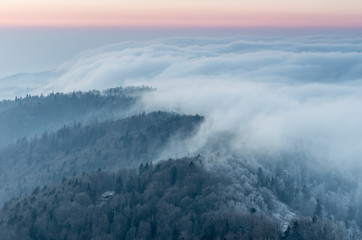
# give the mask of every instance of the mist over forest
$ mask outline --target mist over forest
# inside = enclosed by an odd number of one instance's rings
[[[362,41],[358,35],[350,33],[325,35],[251,36],[216,38],[167,38],[154,40],[121,42],[84,52],[55,69],[46,72],[15,75],[0,79],[0,174],[0,230],[2,239],[250,239],[298,240],[303,239],[362,239],[362,197],[361,193],[362,119]]]

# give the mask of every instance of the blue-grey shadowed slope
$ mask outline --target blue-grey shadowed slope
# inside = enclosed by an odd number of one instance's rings
[[[60,93],[52,93],[48,95],[33,96],[29,95],[23,98],[17,98],[14,100],[6,100],[0,101],[0,148],[21,138],[26,137],[33,137],[47,131],[54,131],[66,124],[80,123],[87,124],[100,121],[116,119],[128,116],[133,113],[139,113],[140,111],[133,108],[142,94],[153,89],[145,87],[139,88],[117,88],[100,91],[74,92],[66,94]]]
[[[175,138],[181,140],[191,137],[197,130],[204,118],[199,116],[189,116],[163,112],[147,113],[119,120],[105,121],[88,125],[75,124],[64,127],[55,132],[45,132],[41,136],[30,139],[22,139],[0,150],[0,195],[0,204],[13,197],[28,193],[36,186],[58,183],[63,177],[68,177],[74,174],[98,169],[113,170],[138,166],[139,163],[158,160],[158,156],[171,140]]]

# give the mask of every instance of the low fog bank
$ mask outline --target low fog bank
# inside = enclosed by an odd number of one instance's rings
[[[163,86],[158,86],[160,90],[146,95],[143,99],[148,109],[176,109],[181,112],[198,113],[206,116],[206,121],[196,137],[185,147],[187,152],[196,152],[208,145],[210,149],[219,151],[252,152],[266,152],[276,156],[283,152],[295,152],[325,163],[327,168],[335,164],[340,168],[353,169],[360,165],[362,130],[359,126],[362,119],[362,113],[360,108],[362,97],[360,84],[322,84],[318,83],[295,85],[243,82],[237,83],[226,81],[220,82],[213,82],[205,87],[199,82],[188,85],[178,86],[173,89],[161,90]],[[224,146],[228,142],[228,149]]]
[[[121,86],[148,85],[158,90],[143,95],[141,111],[166,110],[189,114],[200,114],[206,117],[205,122],[196,136],[186,143],[174,142],[163,156],[174,156],[187,152],[191,154],[200,152],[206,148],[218,153],[223,152],[249,152],[253,154],[263,152],[275,157],[284,152],[294,152],[325,165],[327,169],[336,167],[345,170],[360,169],[362,134],[362,111],[360,107],[362,102],[362,40],[359,35],[347,34],[313,34],[315,35],[275,37],[271,35],[259,36],[245,36],[221,38],[170,38],[154,40],[146,42],[124,42],[85,52],[56,69],[51,80],[35,89],[31,93],[45,93],[53,91],[65,91],[99,89]]]

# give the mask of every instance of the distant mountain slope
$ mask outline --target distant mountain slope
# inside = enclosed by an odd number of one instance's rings
[[[54,133],[44,133],[41,137],[28,140],[24,138],[0,150],[0,204],[11,197],[26,193],[38,185],[50,184],[58,182],[65,176],[70,176],[76,173],[98,169],[115,170],[126,167],[136,166],[142,162],[154,160],[172,138],[186,138],[196,131],[203,118],[199,116],[182,116],[175,114],[163,112],[155,112],[149,114],[130,117],[122,120],[102,122],[84,126],[77,124],[71,127],[66,126]]]
[[[347,239],[348,232],[328,219],[311,219],[295,216],[290,226],[285,231],[277,215],[282,214],[283,204],[277,202],[262,188],[254,188],[247,197],[242,195],[243,189],[237,189],[228,176],[223,174],[217,175],[206,170],[199,158],[183,158],[185,159],[162,161],[155,165],[151,164],[141,164],[137,170],[122,170],[115,174],[100,171],[89,173],[84,173],[68,180],[64,179],[61,184],[52,187],[36,188],[31,195],[7,203],[0,212],[0,230],[3,240],[18,239],[26,240],[39,239],[146,239],[239,239],[330,240],[340,240]],[[249,180],[243,188],[247,189],[253,181]],[[269,205],[269,210],[262,210],[262,205]]]
[[[0,102],[0,147],[17,139],[26,136],[34,136],[43,132],[56,130],[65,124],[77,122],[90,123],[103,120],[114,119],[129,116],[129,112],[131,108],[136,102],[139,95],[146,91],[150,91],[152,89],[145,87],[140,88],[135,87],[131,88],[116,88],[103,91],[75,92],[66,94],[62,93],[55,93],[45,96],[30,96],[28,95],[24,98],[17,98],[14,100],[5,100]]]

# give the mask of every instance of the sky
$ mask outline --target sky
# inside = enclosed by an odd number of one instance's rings
[[[343,1],[335,0],[227,0],[186,0],[180,1],[158,0],[135,0],[131,1],[119,0],[105,0],[101,1],[89,0],[2,0],[0,4],[0,27],[362,27],[362,2],[358,0],[347,0]]]
[[[188,0],[179,1],[153,0],[105,0],[101,1],[89,0],[0,0],[0,78],[20,73],[31,73],[53,69],[63,62],[74,57],[79,53],[86,50],[117,42],[129,40],[146,40],[166,37],[185,36],[223,36],[233,34],[244,35],[240,30],[292,29],[299,31],[303,29],[347,29],[361,32],[362,26],[362,0],[347,0],[343,1],[331,0]]]

